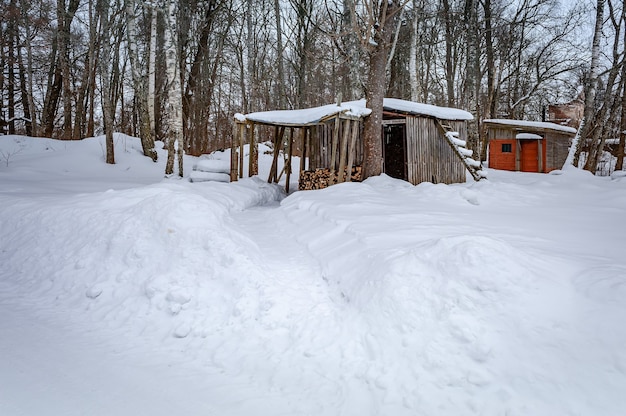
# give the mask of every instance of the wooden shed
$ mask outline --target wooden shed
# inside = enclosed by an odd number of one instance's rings
[[[255,131],[255,126],[273,126],[273,141],[275,150],[283,145],[286,149],[286,175],[290,175],[288,169],[293,152],[297,151],[301,157],[299,181],[299,189],[318,189],[344,181],[360,181],[363,158],[363,142],[362,137],[363,121],[371,112],[363,100],[307,109],[261,112],[235,116],[236,127],[233,136],[233,149],[240,149],[231,153],[231,181],[243,175],[243,143],[256,144],[258,135]],[[472,119],[472,115],[466,111],[386,98],[384,102],[383,126],[381,131],[384,159],[384,172],[390,176],[417,184],[426,181],[436,183],[452,183],[465,182],[468,169],[476,181],[483,177],[479,163],[471,158],[471,151],[466,149],[467,121]],[[258,174],[258,155],[254,154],[256,146],[251,146],[249,165],[250,175]],[[281,174],[277,170],[278,152],[274,152],[274,160],[268,180],[277,182]]]
[[[489,143],[488,159],[490,168],[503,170],[544,173],[561,168],[567,156],[571,140],[576,135],[576,129],[548,122],[538,122],[517,120],[495,119],[487,119],[483,122],[486,129]]]

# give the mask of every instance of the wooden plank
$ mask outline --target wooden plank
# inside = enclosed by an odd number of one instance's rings
[[[268,179],[268,183],[277,182],[277,178],[278,174],[277,172],[278,160],[281,145],[285,127],[283,126],[280,127],[276,126],[275,128],[273,144],[274,149],[273,150],[273,155],[272,164],[270,169],[270,173]]]
[[[336,166],[337,158],[337,150],[339,139],[339,129],[340,119],[335,117],[335,123],[333,132],[331,140],[332,140],[331,155],[330,163],[331,175],[331,180],[334,178]]]
[[[338,183],[344,182],[345,178],[345,171],[347,162],[348,144],[348,139],[350,132],[350,121],[344,121],[344,127],[343,132],[341,138],[341,143],[340,147],[339,156],[340,161],[339,164],[338,179]]]
[[[284,169],[286,173],[286,182],[285,191],[288,195],[289,191],[290,182],[291,166],[292,155],[293,141],[293,128],[294,127],[290,128],[290,132],[288,142],[288,153],[287,162]]]
[[[245,135],[247,127],[247,125],[242,123],[239,127],[240,132],[239,137],[239,177],[243,179],[244,153],[244,149]]]
[[[354,162],[355,154],[356,143],[358,135],[359,127],[359,121],[352,121],[352,132],[350,142],[349,153],[347,167],[347,176],[346,181],[352,181],[352,170]]]
[[[382,123],[383,127],[384,125],[397,124],[406,124],[407,120],[405,119],[389,119],[387,120],[383,120]]]
[[[239,136],[238,138],[239,126],[235,123],[233,126],[231,141],[231,148],[230,171],[230,181],[233,182],[238,180],[238,157],[237,153]]]
[[[249,177],[251,177],[258,174],[258,148],[256,135],[255,133],[256,127],[255,123],[251,123],[250,127],[249,154]]]
[[[306,140],[307,128],[301,128],[300,131],[300,146],[301,150],[300,165],[300,172],[304,171],[305,170],[306,150]]]

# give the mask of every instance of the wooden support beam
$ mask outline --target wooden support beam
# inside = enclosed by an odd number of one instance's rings
[[[282,175],[287,172],[286,171],[288,167],[288,152],[284,154],[284,160],[283,167],[276,181],[276,183],[278,183],[282,177]],[[291,127],[285,127],[289,129],[288,132],[288,139],[287,143],[288,143],[292,140],[293,134],[293,128]]]
[[[339,117],[335,117],[335,123],[333,133],[331,140],[331,159],[330,163],[331,177],[331,181],[334,180],[336,170],[337,154],[337,150],[339,138],[339,127],[340,121]]]
[[[244,156],[244,149],[245,137],[247,126],[246,124],[240,124],[239,127],[239,178],[243,178]]]
[[[239,127],[236,122],[233,126],[231,141],[231,149],[230,172],[230,181],[233,182],[238,180],[238,157],[237,153],[239,138]]]
[[[258,150],[256,134],[255,133],[256,127],[254,123],[250,123],[249,158],[249,177],[251,177],[258,174]]]
[[[347,176],[346,181],[352,181],[352,169],[354,164],[354,160],[356,151],[356,144],[358,135],[359,127],[359,121],[352,121],[352,129],[350,143],[348,158],[347,171]]]
[[[289,191],[290,182],[291,166],[292,155],[293,145],[293,126],[290,130],[290,132],[288,142],[288,156],[287,161],[285,165],[286,179],[285,191],[288,195]]]
[[[300,146],[301,150],[300,165],[300,172],[304,171],[305,169],[306,163],[306,138],[309,127],[305,127],[300,129]]]
[[[338,183],[344,182],[345,178],[345,172],[348,156],[348,140],[350,133],[351,122],[347,119],[344,123],[344,127],[343,132],[341,138],[341,142],[339,156],[340,161],[339,166],[338,179]]]
[[[273,143],[273,158],[268,179],[268,183],[274,182],[278,182],[278,174],[277,170],[278,166],[278,159],[281,147],[282,147],[282,139],[284,132],[285,126],[276,126],[275,131]]]

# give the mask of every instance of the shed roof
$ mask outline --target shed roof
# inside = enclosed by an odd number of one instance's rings
[[[577,130],[571,127],[559,125],[551,122],[540,122],[520,120],[498,119],[485,119],[484,122],[487,125],[498,125],[507,128],[517,130],[523,130],[526,132],[540,132],[551,131],[569,135],[576,135]]]
[[[258,112],[246,114],[235,114],[235,119],[239,122],[250,121],[261,124],[301,127],[318,124],[340,114],[349,117],[362,118],[371,115],[371,109],[367,108],[365,99],[343,103],[340,105],[332,104],[313,108],[293,110],[281,110]],[[391,98],[385,98],[383,105],[385,110],[415,115],[421,115],[446,120],[473,120],[472,114],[463,110],[426,104]]]
[[[437,118],[443,120],[472,120],[473,118],[472,114],[466,111],[457,108],[443,107],[404,100],[392,98],[384,98],[384,109],[386,110],[397,111],[414,115],[422,115]]]
[[[340,105],[333,104],[305,109],[291,110],[279,110],[249,113],[245,115],[241,114],[235,114],[236,120],[240,122],[250,121],[262,124],[299,127],[318,124],[339,114],[343,114],[354,117],[363,117],[371,114],[371,109],[369,109],[354,103],[343,103]]]

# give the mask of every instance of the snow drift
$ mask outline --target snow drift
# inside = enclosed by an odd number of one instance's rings
[[[1,324],[0,354],[9,359],[0,362],[0,413],[15,414],[216,414],[415,415],[526,414],[619,415],[626,405],[626,331],[625,327],[626,265],[623,255],[626,237],[615,230],[626,215],[626,182],[621,178],[598,178],[574,171],[548,175],[490,171],[490,181],[457,185],[409,184],[383,175],[360,183],[345,183],[319,191],[298,192],[286,197],[280,188],[253,177],[233,184],[161,179],[162,166],[141,157],[136,139],[125,138],[127,152],[120,150],[120,164],[102,171],[97,139],[64,144],[65,152],[45,150],[37,139],[14,138],[28,147],[0,169],[0,312],[7,318]],[[59,189],[42,190],[42,181],[58,181]]]

